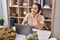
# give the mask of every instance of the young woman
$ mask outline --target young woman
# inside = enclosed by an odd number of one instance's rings
[[[35,3],[32,5],[31,12],[32,13],[28,13],[25,17],[22,23],[22,24],[26,24],[31,25],[35,28],[36,28],[40,30],[42,30],[44,22],[44,17],[41,15],[40,15],[42,11],[41,9],[41,5],[37,3]]]

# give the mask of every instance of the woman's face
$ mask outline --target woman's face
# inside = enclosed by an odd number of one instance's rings
[[[31,9],[31,11],[35,16],[37,14],[38,10],[38,6],[34,4],[33,5]]]

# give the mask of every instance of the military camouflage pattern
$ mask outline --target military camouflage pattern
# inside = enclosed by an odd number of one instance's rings
[[[0,40],[14,40],[15,38],[16,33],[12,28],[8,27],[4,28],[0,28]]]

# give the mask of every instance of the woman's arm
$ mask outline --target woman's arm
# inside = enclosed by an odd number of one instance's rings
[[[42,30],[43,28],[44,22],[44,18],[43,15],[40,19],[39,17],[40,20],[38,20],[38,16],[41,14],[37,14],[35,17],[35,19],[36,25],[39,30]]]
[[[38,21],[36,21],[36,25],[39,30],[42,30],[43,26],[43,24],[42,24]]]
[[[27,24],[27,21],[23,20],[22,24]]]
[[[29,12],[24,18],[22,24],[28,24]]]

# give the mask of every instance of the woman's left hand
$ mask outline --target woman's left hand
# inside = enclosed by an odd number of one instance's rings
[[[36,14],[35,19],[35,21],[38,21],[38,16],[41,14]]]
[[[41,13],[43,11],[40,11],[37,15],[36,13],[35,20],[38,21],[38,17]]]

